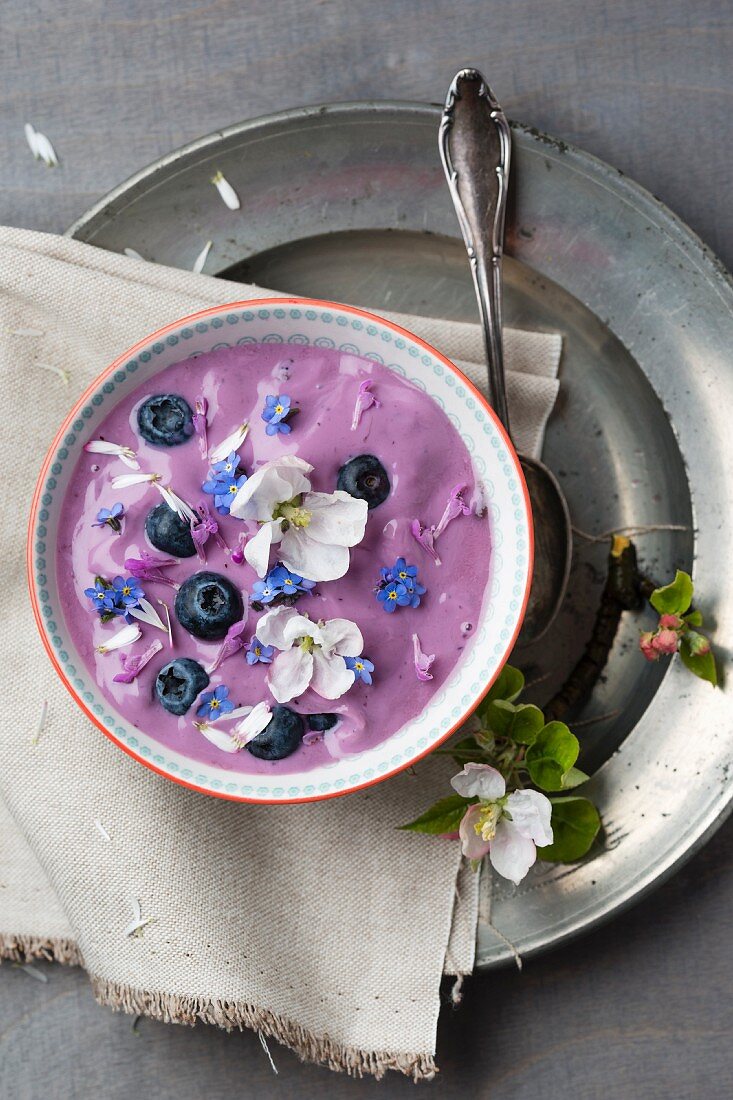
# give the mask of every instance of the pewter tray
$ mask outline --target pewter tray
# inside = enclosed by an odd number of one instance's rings
[[[589,155],[515,124],[513,184],[508,221],[505,319],[512,326],[560,331],[564,338],[560,397],[549,425],[544,458],[563,483],[575,526],[591,534],[628,525],[682,525],[686,530],[653,532],[636,539],[644,567],[666,581],[677,565],[694,571],[697,601],[723,650],[733,613],[727,570],[732,514],[730,411],[733,407],[733,289],[724,271],[693,234],[649,194]],[[361,305],[463,320],[477,319],[472,284],[437,152],[439,108],[414,104],[357,103],[301,109],[231,127],[166,156],[110,193],[68,230],[71,236],[117,252],[131,246],[154,261],[189,269],[206,239],[215,242],[206,270],[266,287]],[[511,957],[491,923],[525,955],[547,948],[607,917],[651,888],[703,843],[730,810],[733,722],[725,694],[695,680],[679,665],[646,665],[635,646],[645,616],[625,616],[602,680],[576,719],[583,746],[580,765],[595,774],[587,790],[603,811],[604,837],[591,859],[572,867],[539,865],[519,889],[493,883],[489,924],[485,889],[476,959],[485,968]],[[606,547],[577,539],[569,594],[552,632],[533,646],[519,647],[512,659],[526,670],[536,701],[547,700],[579,657],[590,631],[605,576]],[[208,181],[220,168],[242,196],[242,212],[229,213]]]

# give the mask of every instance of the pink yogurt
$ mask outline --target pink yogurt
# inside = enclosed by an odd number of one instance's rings
[[[376,665],[372,687],[359,682],[337,701],[326,701],[310,690],[286,705],[301,713],[338,712],[342,719],[336,727],[280,762],[260,761],[246,750],[227,755],[204,738],[194,725],[196,704],[181,718],[166,712],[153,695],[159,669],[176,656],[188,656],[209,667],[221,642],[204,642],[188,634],[173,618],[174,590],[160,583],[141,581],[150,602],[165,599],[173,619],[173,649],[160,631],[142,624],[143,636],[127,652],[140,654],[156,638],[165,646],[130,685],[112,682],[122,667],[119,651],[101,655],[94,649],[124,624],[120,618],[103,625],[83,593],[97,574],[110,579],[124,572],[123,561],[144,551],[160,554],[148,541],[143,528],[148,511],[162,500],[155,488],[146,484],[115,490],[109,485],[114,476],[130,472],[118,458],[86,453],[79,459],[65,498],[58,539],[57,568],[67,627],[83,660],[104,696],[129,724],[195,761],[247,774],[293,773],[361,752],[384,741],[423,709],[470,647],[487,591],[490,569],[490,528],[486,516],[459,515],[439,538],[440,566],[414,541],[409,528],[415,517],[426,526],[437,525],[453,487],[464,482],[468,501],[475,484],[471,458],[456,429],[432,398],[381,364],[337,350],[267,344],[218,350],[171,366],[121,400],[100,426],[95,436],[133,448],[143,471],[158,472],[192,507],[204,500],[214,512],[214,499],[201,491],[208,469],[196,437],[174,448],[150,446],[137,432],[136,411],[142,400],[154,393],[180,393],[192,408],[201,393],[208,399],[209,447],[214,446],[246,419],[251,429],[239,453],[246,472],[283,454],[296,454],[313,464],[312,490],[333,492],[340,466],[358,454],[375,453],[390,476],[391,496],[369,513],[365,537],[351,552],[351,566],[344,579],[318,584],[314,595],[303,595],[297,606],[314,620],[345,616],[358,624],[365,641],[364,654]],[[419,567],[419,580],[428,588],[420,606],[387,614],[374,596],[381,566],[391,567],[400,555]],[[227,659],[211,677],[210,689],[225,683],[237,707],[273,700],[267,688],[265,664],[249,666],[242,651]],[[195,557],[182,559],[165,573],[179,583],[201,568],[221,573],[247,594],[258,577],[247,563],[237,564],[209,539],[205,566]],[[290,435],[267,436],[261,414],[266,395],[285,393],[299,409]],[[366,410],[356,431],[350,429],[358,387],[367,377],[381,406]],[[121,534],[93,526],[98,510],[120,501],[126,506]],[[423,653],[435,655],[432,681],[419,682],[413,664],[412,633],[418,633]],[[228,547],[235,548],[244,524],[229,516],[217,516]],[[261,612],[249,611],[245,635],[254,636]],[[233,728],[220,719],[219,729]]]

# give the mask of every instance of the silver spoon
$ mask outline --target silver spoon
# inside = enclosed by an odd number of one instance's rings
[[[441,121],[439,143],[442,162],[469,257],[484,333],[488,371],[488,399],[511,440],[503,356],[502,325],[502,262],[505,216],[511,152],[511,135],[506,117],[481,74],[476,69],[459,70],[449,89]],[[571,524],[567,503],[555,477],[545,465],[530,457],[519,455],[530,497],[535,533],[535,559],[532,586],[522,631],[522,641],[535,641],[548,629],[558,612],[568,582],[572,547]]]

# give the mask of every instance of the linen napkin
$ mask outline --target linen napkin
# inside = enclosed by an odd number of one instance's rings
[[[450,768],[443,758],[428,758],[411,771],[357,794],[310,805],[269,807],[230,803],[183,789],[131,761],[86,720],[53,674],[37,635],[27,596],[24,560],[25,524],[37,472],[57,426],[77,395],[114,356],[161,325],[205,306],[265,295],[270,292],[119,256],[68,239],[20,230],[0,229],[0,359],[5,429],[0,437],[2,469],[0,598],[3,611],[0,735],[0,955],[10,958],[40,956],[85,966],[99,1003],[169,1021],[253,1028],[295,1050],[302,1058],[358,1075],[397,1070],[419,1079],[433,1076],[441,974],[467,975],[473,966],[477,913],[477,877],[462,867],[458,844],[396,830],[446,792]],[[509,401],[519,448],[538,455],[557,389],[560,338],[552,334],[508,332]],[[484,384],[483,350],[478,326],[390,315],[455,359],[478,386]],[[150,923],[128,935],[137,918]]]

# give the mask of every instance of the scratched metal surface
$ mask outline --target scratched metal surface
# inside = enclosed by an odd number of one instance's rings
[[[74,0],[67,4],[7,0],[1,16],[0,217],[10,223],[59,232],[129,171],[215,127],[300,103],[381,96],[436,101],[459,64],[475,63],[489,71],[509,113],[582,145],[656,191],[729,263],[733,264],[733,207],[721,200],[730,174],[732,12],[718,1],[520,0],[511,5],[462,0],[459,19],[446,0],[389,0],[388,13],[375,22],[369,5],[284,1],[244,7],[221,0],[182,0],[151,7],[140,0]],[[463,1011],[442,1017],[438,1051],[443,1074],[435,1086],[443,1096],[563,1097],[727,1097],[733,1092],[730,937],[733,890],[729,823],[692,862],[643,904],[571,946],[527,963],[524,974],[494,970],[473,980]],[[336,1097],[376,1091],[394,1097],[413,1087],[402,1080],[351,1082],[299,1064],[286,1052],[274,1052],[281,1076],[274,1078],[255,1038],[200,1028],[196,1032],[143,1022],[137,1039],[128,1021],[95,1008],[81,973],[48,966],[47,986],[10,967],[0,968],[0,1096],[43,1097],[212,1096],[315,1096],[325,1085]],[[30,160],[19,133],[28,118],[52,135],[65,163],[60,173],[46,173]],[[439,251],[445,298],[468,310],[471,296],[450,290],[460,262]],[[689,737],[707,737],[693,721]]]

